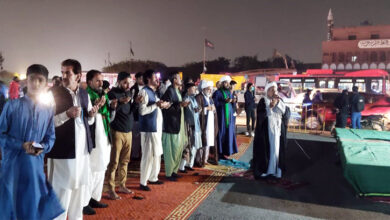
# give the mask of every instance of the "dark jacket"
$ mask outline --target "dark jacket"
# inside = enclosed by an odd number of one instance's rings
[[[334,102],[334,107],[338,108],[339,110],[339,114],[349,114],[350,109],[350,105],[348,95],[341,93],[336,98]]]
[[[74,159],[76,155],[75,152],[75,119],[70,119],[60,126],[55,128],[56,140],[52,149],[47,155],[48,158],[59,159]],[[55,116],[66,111],[73,106],[73,102],[72,97],[68,90],[64,87],[60,86],[55,88],[51,90],[56,104],[56,109]],[[90,128],[88,122],[88,94],[86,90],[79,88],[79,93],[81,105],[83,113],[83,121],[86,131],[88,152],[90,153],[94,147],[92,141]]]
[[[313,102],[310,98],[310,94],[307,93],[304,95],[303,104],[311,104]]]
[[[127,133],[132,131],[134,121],[132,107],[132,100],[129,102],[125,104],[119,103],[119,99],[126,96],[128,97],[132,97],[132,95],[129,91],[125,91],[118,87],[111,89],[108,95],[109,99],[111,100],[116,99],[118,100],[118,104],[113,122],[111,122],[111,128],[115,130],[116,131]]]
[[[318,92],[314,97],[312,101],[314,105],[315,104],[319,104],[323,102],[323,98],[321,93],[318,94]]]
[[[162,110],[164,123],[163,124],[163,132],[168,133],[174,134],[178,134],[180,130],[181,122],[181,108],[179,98],[176,92],[176,89],[172,86],[170,86],[166,91],[162,97],[161,99],[168,102],[172,103],[172,104],[168,109],[164,109]]]
[[[356,92],[352,93],[352,94],[349,101],[350,101],[351,113],[356,112],[360,112],[357,108],[358,102],[359,104],[359,98],[362,96],[357,92]]]
[[[139,104],[137,102],[133,102],[132,105],[132,110],[134,118],[134,121],[138,121],[139,119]],[[135,83],[130,89],[130,93],[134,95],[133,96],[135,99],[138,95],[140,90],[139,91],[139,87],[137,83]]]
[[[244,94],[245,104],[245,111],[247,111],[251,110],[255,108],[255,97],[251,91],[247,90]]]

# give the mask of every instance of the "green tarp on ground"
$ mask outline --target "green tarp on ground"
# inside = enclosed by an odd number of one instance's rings
[[[367,130],[359,129],[349,129],[352,133],[360,137],[360,139],[369,140],[381,140],[390,141],[390,132],[384,131]],[[346,130],[348,130],[347,128]]]
[[[338,147],[339,145],[340,155],[344,171],[344,176],[360,195],[367,196],[390,196],[390,132],[382,131],[363,130],[353,129],[342,129],[336,128]]]

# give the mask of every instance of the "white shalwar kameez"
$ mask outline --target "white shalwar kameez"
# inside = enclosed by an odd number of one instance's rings
[[[148,94],[143,88],[139,93],[144,99],[142,103],[140,103],[139,110],[139,115],[146,115],[151,113],[155,110],[157,110],[156,124],[157,128],[157,132],[140,132],[141,136],[141,146],[142,154],[140,168],[140,184],[146,186],[148,181],[154,182],[158,181],[158,175],[160,171],[161,159],[161,155],[163,154],[162,141],[162,126],[163,122],[162,113],[159,107],[155,104],[148,106],[147,105],[149,101]],[[156,102],[160,101],[156,95]]]
[[[75,159],[48,159],[48,178],[65,211],[62,215],[59,216],[55,219],[66,220],[68,216],[69,220],[83,219],[82,209],[88,204],[90,198],[86,198],[87,193],[85,191],[89,189],[92,179],[90,163],[90,157],[87,144],[86,129],[82,120],[80,117],[74,119],[75,127]],[[54,122],[56,127],[60,126],[70,119],[64,111],[54,117]],[[74,106],[80,107],[79,89],[77,89],[75,94],[72,90],[68,89],[72,97]],[[88,95],[88,111],[92,110],[92,104]],[[95,117],[88,118],[88,124],[93,125]],[[81,114],[88,114],[86,111]]]
[[[92,176],[92,182],[89,193],[87,197],[95,199],[97,201],[101,200],[104,182],[105,174],[108,164],[110,160],[111,146],[109,142],[108,138],[105,132],[102,115],[98,112],[95,117],[95,147],[92,151],[90,155],[90,161]]]
[[[206,107],[204,107],[203,112],[206,116],[207,114],[206,125],[206,140],[207,144],[205,152],[205,161],[207,161],[209,156],[210,147],[213,146],[215,146],[215,136],[214,132],[215,127],[214,122],[214,112],[206,109],[208,108]],[[210,107],[210,98],[203,94],[205,99],[207,102]]]
[[[278,178],[281,178],[282,172],[278,165],[279,159],[280,139],[281,133],[282,115],[285,113],[286,107],[283,101],[280,100],[277,105],[270,109],[270,102],[272,101],[265,97],[266,108],[268,120],[268,130],[270,149],[270,154],[268,168],[266,174],[263,174],[263,176],[272,175]]]

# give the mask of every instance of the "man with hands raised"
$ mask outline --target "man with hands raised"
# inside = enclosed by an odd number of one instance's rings
[[[164,183],[157,178],[160,171],[161,155],[163,154],[162,141],[162,129],[163,121],[161,109],[167,109],[171,103],[160,100],[159,99],[156,93],[158,82],[156,75],[153,70],[147,70],[144,74],[143,78],[145,85],[139,92],[139,96],[143,97],[139,105],[139,116],[141,140],[142,157],[140,167],[141,171],[140,178],[140,189],[146,191],[152,190],[147,185],[147,183],[160,185]]]
[[[184,120],[184,113],[183,108],[188,106],[191,103],[188,101],[183,101],[182,97],[179,90],[179,87],[182,86],[182,81],[178,72],[172,72],[169,77],[172,84],[166,91],[161,99],[172,104],[168,109],[163,109],[163,121],[164,119],[163,128],[162,140],[164,151],[165,174],[168,180],[172,181],[176,181],[179,176],[177,173],[179,169],[180,162],[182,157],[183,149],[186,143]]]
[[[118,102],[115,111],[115,118],[111,123],[112,139],[112,144],[110,160],[108,167],[108,190],[109,198],[113,200],[121,199],[115,191],[115,175],[118,168],[119,186],[118,192],[127,194],[131,194],[133,192],[126,187],[128,163],[130,162],[130,158],[132,143],[133,116],[132,101],[134,95],[130,91],[131,77],[129,73],[125,72],[119,72],[117,79],[118,86],[114,88],[108,93],[108,97],[111,101]]]
[[[77,60],[69,59],[62,62],[61,69],[63,80],[63,85],[52,89],[56,109],[54,119],[56,139],[53,149],[48,155],[48,178],[52,185],[63,207],[66,211],[57,219],[82,219],[82,213],[83,207],[87,205],[90,200],[86,196],[91,184],[91,179],[90,154],[94,146],[92,140],[89,126],[94,123],[95,116],[99,108],[97,105],[93,106],[86,90],[80,88],[79,84],[82,73],[81,65]]]
[[[117,103],[113,102],[109,103],[108,97],[103,90],[103,76],[100,71],[94,70],[87,71],[86,77],[88,86],[87,91],[92,103],[98,107],[98,112],[95,116],[95,123],[90,126],[92,140],[95,147],[92,151],[90,156],[90,160],[92,176],[92,183],[90,186],[87,197],[90,198],[88,205],[83,208],[83,214],[93,214],[97,213],[92,208],[105,208],[109,205],[100,202],[102,195],[105,173],[110,159],[111,143],[110,124],[112,112],[116,107]]]

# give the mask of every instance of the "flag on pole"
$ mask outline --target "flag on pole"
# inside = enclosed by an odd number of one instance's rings
[[[205,46],[209,48],[214,49],[214,44],[210,41],[206,39],[205,40]]]
[[[134,52],[132,48],[132,43],[133,42],[129,41],[130,49],[130,57],[133,56],[134,56]]]

